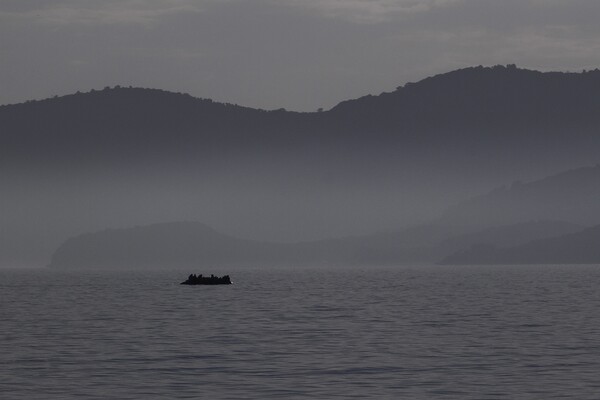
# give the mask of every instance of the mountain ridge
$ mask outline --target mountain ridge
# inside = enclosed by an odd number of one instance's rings
[[[425,241],[410,243],[411,229],[403,232],[346,237],[332,239],[291,243],[271,242],[243,239],[222,233],[200,222],[183,221],[115,229],[109,229],[78,235],[68,239],[56,249],[48,266],[52,268],[85,269],[181,268],[202,265],[214,267],[233,266],[239,267],[260,265],[265,266],[361,266],[394,265],[410,263],[430,263],[482,241],[496,245],[525,242],[532,239],[546,238],[556,234],[576,232],[582,228],[571,224],[553,221],[539,221],[510,226],[505,226],[465,235],[452,236],[438,243]]]
[[[355,158],[362,152],[379,152],[389,159],[392,151],[404,157],[417,157],[428,152],[458,154],[466,147],[489,153],[492,148],[515,152],[515,158],[525,158],[541,139],[545,141],[544,151],[554,154],[600,146],[600,140],[593,133],[600,123],[600,70],[578,73],[532,71],[509,66],[463,68],[400,86],[394,91],[343,101],[329,110],[318,112],[293,112],[282,109],[266,111],[157,89],[116,87],[15,104],[0,106],[0,125],[3,129],[1,155],[9,165],[21,161],[51,163],[81,155],[76,161],[127,159],[134,160],[152,157],[191,157],[216,151],[241,151],[253,154],[277,151],[294,155],[321,148],[329,157],[338,151]],[[574,150],[564,145],[567,137]],[[49,157],[47,151],[53,151],[57,156]],[[501,157],[498,150],[493,158]]]
[[[467,250],[457,252],[444,258],[440,263],[444,265],[464,265],[537,264],[600,264],[600,224],[578,232],[549,238],[540,239],[516,246],[508,247],[499,247],[491,245],[476,245]]]
[[[171,91],[166,89],[116,85],[112,87],[107,86],[102,89],[93,88],[86,92],[79,91],[62,95],[56,95],[39,99],[32,99],[16,103],[0,104],[0,108],[45,103],[66,98],[73,98],[88,94],[100,95],[109,93],[116,90],[127,91],[144,91],[159,94],[177,95],[192,100],[216,105],[263,112],[282,112],[298,114],[320,114],[324,112],[337,111],[347,106],[365,101],[372,101],[378,98],[387,98],[413,90],[418,87],[425,88],[429,90],[434,89],[440,84],[452,87],[451,93],[457,89],[465,89],[470,79],[469,74],[475,73],[478,79],[471,84],[480,84],[485,77],[490,78],[517,76],[523,77],[534,77],[545,81],[537,84],[546,83],[556,78],[567,79],[566,83],[579,83],[587,85],[591,82],[585,78],[593,77],[592,83],[600,84],[600,68],[580,72],[560,71],[542,71],[518,67],[512,63],[507,65],[479,66],[466,67],[426,77],[414,82],[408,82],[398,86],[392,91],[375,94],[368,94],[352,99],[343,100],[327,110],[320,109],[316,111],[296,111],[283,108],[264,109],[242,105],[235,103],[217,101],[209,98],[193,96],[188,93]],[[545,94],[556,88],[543,85]],[[577,92],[576,88],[570,91]]]
[[[586,225],[600,223],[600,164],[572,169],[539,179],[527,182],[515,181],[509,186],[501,186],[485,194],[473,197],[447,209],[439,220],[446,224],[461,223],[471,220],[476,221],[480,224],[495,225],[503,223],[516,223],[522,221],[534,219],[556,219]]]
[[[114,125],[125,124],[120,128],[127,128],[128,121],[141,118],[140,109],[155,111],[157,106],[178,111],[148,114],[144,119],[152,122],[167,121],[179,129],[198,129],[207,128],[221,130],[244,128],[252,132],[253,128],[266,129],[281,128],[280,124],[285,124],[286,129],[294,129],[292,124],[299,124],[298,130],[315,129],[323,131],[342,130],[356,131],[369,128],[386,131],[445,129],[461,129],[465,127],[480,128],[492,123],[500,129],[519,127],[553,128],[558,120],[575,126],[589,126],[589,122],[597,123],[600,119],[594,111],[600,106],[600,69],[583,73],[541,72],[509,66],[469,67],[441,74],[399,87],[394,91],[342,101],[330,109],[322,112],[294,112],[281,109],[268,111],[205,99],[158,89],[116,87],[15,104],[0,106],[0,119],[10,117],[11,110],[17,113],[33,110],[41,117],[48,119],[48,115],[39,115],[41,108],[48,107],[50,113],[61,113],[66,109],[83,113],[85,118],[97,118],[89,122],[101,123],[111,116]],[[159,122],[159,126],[141,125],[147,128],[165,128]],[[63,125],[70,123],[61,115]],[[99,115],[93,112],[104,106]],[[213,116],[221,120],[215,125]],[[239,124],[232,123],[237,119],[242,119]],[[203,119],[198,119],[198,113],[203,114]],[[182,118],[191,119],[187,123]]]
[[[600,70],[581,73],[550,73],[525,70],[512,66],[465,68],[406,84],[393,92],[346,101],[327,111],[302,113],[280,110],[265,111],[154,89],[114,88],[0,107],[0,184],[4,206],[0,216],[0,257],[8,262],[38,262],[64,239],[78,233],[113,226],[141,225],[157,221],[198,219],[239,236],[265,239],[284,236],[291,240],[342,236],[386,230],[398,230],[427,222],[451,204],[505,182],[524,179],[598,162],[600,115]],[[548,200],[531,201],[526,210],[536,211],[530,215],[504,214],[493,220],[489,207],[457,217],[453,224],[482,221],[473,230],[537,219],[562,220],[583,224],[593,208],[587,204],[569,215],[567,200],[562,210],[532,208]]]

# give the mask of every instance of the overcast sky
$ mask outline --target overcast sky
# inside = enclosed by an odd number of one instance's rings
[[[600,68],[600,1],[593,0],[11,0],[0,0],[0,105],[120,84],[187,92],[195,96],[267,109],[284,107],[291,110],[313,111],[320,107],[328,108],[345,99],[392,90],[397,86],[435,74],[467,66],[515,63],[519,66],[543,70],[578,70]]]

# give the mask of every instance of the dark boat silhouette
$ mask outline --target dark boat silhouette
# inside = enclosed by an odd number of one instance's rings
[[[227,285],[232,283],[230,279],[229,275],[224,275],[223,277],[219,277],[212,275],[212,273],[210,277],[203,277],[202,274],[198,275],[194,274],[190,274],[187,280],[180,283],[187,285],[221,285],[225,284]]]

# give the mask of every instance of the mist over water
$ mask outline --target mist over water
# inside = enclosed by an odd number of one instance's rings
[[[600,389],[596,374],[600,366],[600,318],[597,311],[600,306],[600,269],[596,266],[441,267],[409,266],[391,268],[343,269],[228,269],[234,284],[226,287],[179,286],[190,271],[150,272],[66,272],[42,270],[0,270],[2,337],[0,344],[0,392],[9,399],[202,398],[350,398],[473,399],[562,398],[595,399]]]

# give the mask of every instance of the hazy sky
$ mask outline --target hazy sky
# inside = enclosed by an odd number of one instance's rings
[[[292,110],[315,110],[320,107],[328,108],[345,99],[394,90],[396,86],[434,74],[466,66],[516,63],[520,66],[544,70],[576,70],[600,68],[600,1],[592,0],[101,0],[0,0],[0,105],[120,84],[187,92],[195,96],[267,109],[283,107]]]

